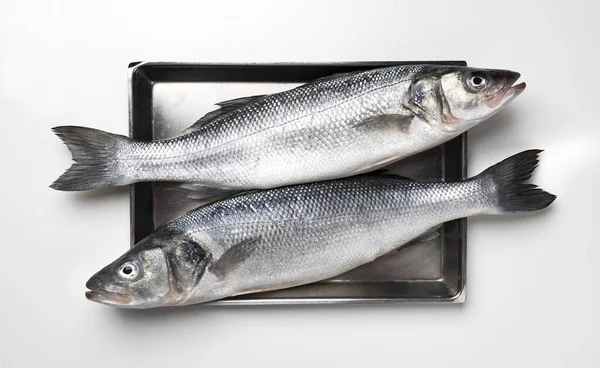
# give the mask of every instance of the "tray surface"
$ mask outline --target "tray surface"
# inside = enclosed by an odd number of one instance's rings
[[[365,62],[360,63],[312,64],[192,64],[170,63],[132,63],[129,68],[130,96],[130,137],[141,140],[163,139],[177,135],[206,113],[217,108],[216,102],[246,96],[283,91],[314,79],[332,74],[376,67],[422,62]],[[461,302],[465,301],[466,267],[466,218],[444,223],[441,236],[426,243],[407,246],[335,278],[312,284],[273,292],[252,294],[217,301],[211,304],[291,304],[393,302]],[[131,246],[137,243],[158,226],[206,202],[186,198],[187,192],[174,183],[138,183],[131,186]],[[395,163],[386,168],[392,172],[419,180],[459,180],[466,176],[466,133],[444,144]],[[454,65],[467,65],[461,61],[427,63]]]

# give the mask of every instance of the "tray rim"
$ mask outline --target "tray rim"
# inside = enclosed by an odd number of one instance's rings
[[[456,219],[462,228],[461,256],[459,272],[461,276],[461,285],[457,285],[458,291],[450,297],[434,298],[419,297],[413,298],[402,297],[398,298],[367,297],[347,298],[273,298],[251,299],[225,299],[204,303],[207,306],[240,306],[244,305],[251,306],[278,305],[328,305],[351,304],[356,305],[379,304],[461,304],[466,302],[467,294],[467,218]],[[192,68],[205,67],[258,67],[281,66],[356,66],[363,67],[374,66],[401,64],[405,65],[412,64],[452,64],[460,66],[467,66],[467,62],[462,60],[410,61],[399,61],[383,60],[379,61],[361,60],[362,61],[290,62],[200,62],[170,61],[136,61],[128,63],[128,99],[129,137],[133,137],[135,119],[134,106],[134,86],[136,74],[144,67],[152,66],[167,67],[188,67]],[[135,244],[135,185],[129,185],[130,211],[130,248]],[[464,179],[467,174],[467,131],[456,138],[461,140],[461,152],[463,159],[460,166],[461,175]]]

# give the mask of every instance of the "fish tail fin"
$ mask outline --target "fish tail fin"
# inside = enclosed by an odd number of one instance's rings
[[[117,183],[118,166],[117,153],[131,142],[130,138],[90,128],[73,126],[60,126],[52,128],[54,132],[67,146],[75,163],[49,186],[55,190],[68,191],[80,191],[104,187],[122,183]]]
[[[548,207],[556,198],[556,196],[545,191],[532,184],[525,184],[532,174],[539,162],[539,155],[543,150],[527,150],[512,156],[502,161],[482,172],[478,177],[486,183],[488,188],[492,188],[492,203],[494,203],[491,213],[512,213],[536,211]]]

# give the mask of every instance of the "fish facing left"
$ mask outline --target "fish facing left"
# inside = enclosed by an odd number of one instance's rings
[[[89,279],[86,296],[89,300],[118,307],[139,309],[203,303],[237,295],[287,288],[315,282],[337,276],[398,248],[443,223],[454,219],[484,214],[501,214],[542,210],[557,198],[532,184],[525,184],[538,162],[539,150],[530,150],[515,155],[466,180],[455,182],[417,182],[391,175],[371,174],[242,194],[207,204],[165,224]]]

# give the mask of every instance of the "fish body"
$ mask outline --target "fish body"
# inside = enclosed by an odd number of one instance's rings
[[[54,131],[68,146],[76,163],[51,185],[56,190],[82,190],[147,181],[170,181],[194,183],[197,190],[215,188],[235,191],[271,188],[346,177],[375,170],[387,164],[443,143],[493,115],[525,89],[524,83],[513,86],[520,74],[512,71],[431,65],[410,65],[383,68],[326,77],[284,92],[221,102],[221,109],[208,114],[181,135],[167,139],[143,142],[89,128],[70,126],[55,127]]]
[[[146,308],[203,303],[232,296],[297,286],[337,276],[398,248],[443,223],[454,219],[483,214],[498,214],[539,210],[548,206],[556,197],[530,184],[524,184],[537,164],[539,151],[532,150],[510,157],[473,178],[456,182],[418,182],[390,175],[371,174],[330,181],[325,181],[242,194],[207,204],[165,224],[95,275],[87,283],[89,300],[129,308]]]

